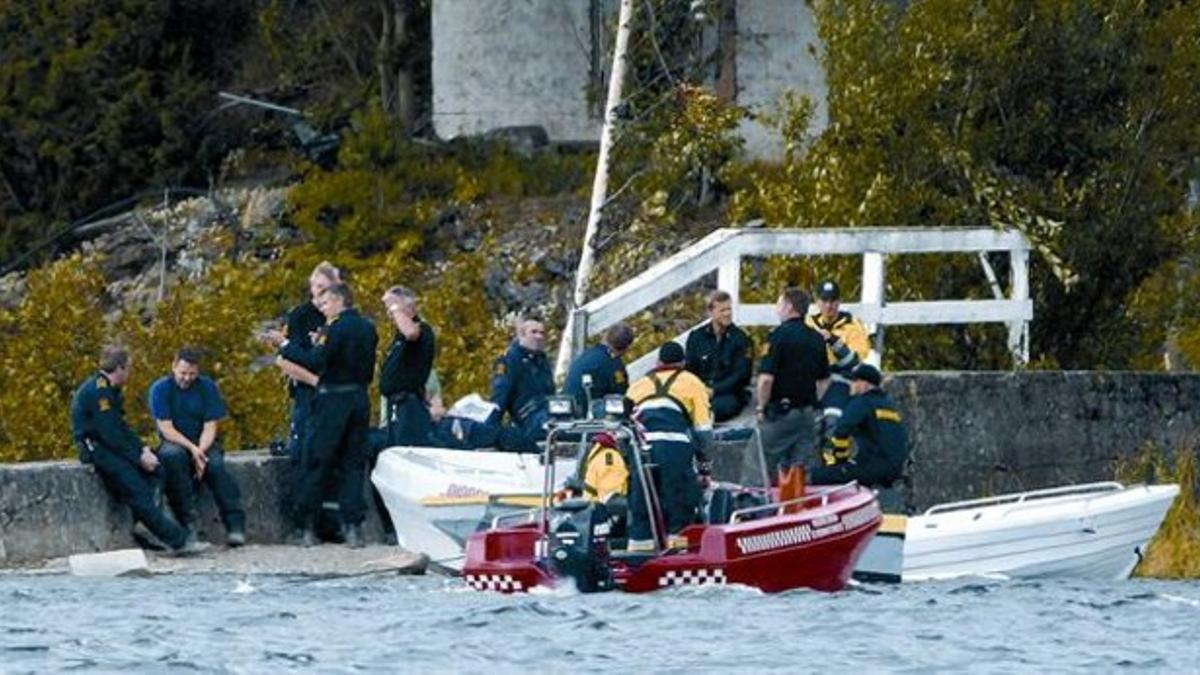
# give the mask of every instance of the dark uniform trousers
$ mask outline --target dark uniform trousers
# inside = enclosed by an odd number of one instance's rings
[[[796,407],[789,407],[785,410],[771,403],[767,408],[767,420],[759,425],[767,474],[773,481],[779,469],[786,469],[793,465],[802,465],[816,455],[817,444],[813,410],[810,406]]]
[[[695,454],[694,444],[690,442],[651,440],[649,444],[649,459],[656,467],[653,473],[655,486],[668,533],[676,533],[696,520],[696,511],[703,497],[693,465]],[[638,477],[631,480],[629,531],[629,539],[647,540],[652,538],[643,480]]]
[[[166,545],[176,549],[183,546],[187,538],[187,531],[169,518],[155,503],[155,490],[161,478],[160,470],[150,475],[126,459],[98,445],[91,456],[92,462],[109,492],[121,503],[130,507],[135,519],[141,522]]]
[[[733,393],[715,394],[711,400],[711,406],[714,419],[718,422],[722,422],[733,418],[740,414],[745,407],[748,400],[747,396]]]
[[[218,443],[211,446],[207,453],[208,462],[201,481],[196,479],[191,452],[176,444],[165,442],[159,448],[159,456],[164,470],[167,495],[172,509],[181,525],[188,528],[195,528],[198,510],[197,492],[200,482],[209,488],[217,505],[223,523],[227,531],[243,531],[245,522],[245,515],[241,505],[240,489],[229,473],[225,463],[223,448]]]
[[[300,527],[314,527],[322,501],[323,485],[336,466],[340,471],[339,509],[343,524],[354,525],[361,523],[365,515],[364,485],[365,455],[369,425],[370,407],[366,388],[354,385],[341,385],[319,390],[314,400],[302,465],[303,469],[297,483],[296,518]]]
[[[403,393],[389,398],[388,403],[387,433],[389,447],[398,445],[411,446],[421,446],[429,444],[432,431],[432,420],[427,405],[420,395],[412,393]]]
[[[316,391],[312,386],[294,386],[293,392],[289,442],[286,450],[294,466],[300,466],[303,450],[306,439],[308,424]]]

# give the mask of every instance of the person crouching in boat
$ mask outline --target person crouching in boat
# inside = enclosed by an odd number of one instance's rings
[[[703,450],[712,431],[712,417],[707,388],[698,377],[684,369],[685,355],[683,348],[675,342],[668,342],[659,350],[659,364],[651,373],[633,383],[625,395],[633,405],[633,417],[649,447],[650,461],[658,467],[659,500],[668,532],[673,535],[694,522],[702,495],[694,465],[698,461],[705,467]],[[635,476],[631,483],[629,538],[629,551],[653,551],[655,547],[642,478]],[[667,545],[674,547],[683,544],[672,536]]]
[[[851,387],[852,397],[844,409],[833,432],[830,446],[822,452],[821,465],[808,467],[809,481],[815,484],[837,484],[855,480],[867,487],[889,487],[902,475],[909,452],[907,437],[902,417],[889,397],[880,389],[881,377],[879,370],[868,364],[860,364],[851,373]]]

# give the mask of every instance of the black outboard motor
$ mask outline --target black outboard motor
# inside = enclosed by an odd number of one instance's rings
[[[608,511],[604,504],[596,503],[581,499],[573,499],[556,506],[551,522],[548,550],[549,556],[546,562],[550,571],[562,577],[569,577],[574,580],[579,591],[587,593],[611,590],[614,586],[609,560],[609,547],[608,540],[612,526]]]

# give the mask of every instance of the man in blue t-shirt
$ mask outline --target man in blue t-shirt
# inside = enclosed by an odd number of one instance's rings
[[[194,538],[197,512],[196,497],[197,484],[202,481],[212,492],[226,530],[227,542],[231,547],[245,544],[245,518],[241,503],[240,490],[225,466],[223,449],[217,439],[218,422],[227,416],[225,404],[214,381],[200,374],[201,355],[197,350],[185,347],[178,352],[172,366],[172,373],[157,380],[149,390],[150,409],[162,441],[158,454],[165,468],[167,496],[180,522]]]

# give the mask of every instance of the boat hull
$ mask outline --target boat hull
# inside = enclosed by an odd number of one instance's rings
[[[1012,578],[1062,578],[1116,580],[1128,578],[1157,530],[1179,489],[1173,485],[1123,487],[1113,484],[1098,484],[1094,492],[1071,493],[1069,488],[1027,494],[1044,496],[1023,500],[1007,496],[994,498],[997,503],[940,511],[938,506],[922,515],[908,518],[902,530],[902,550],[897,558],[897,535],[886,528],[872,543],[855,574],[864,580],[919,581],[967,576],[1000,575]]]
[[[741,584],[770,593],[799,588],[834,591],[844,588],[856,563],[883,519],[878,504],[871,491],[854,486],[819,507],[737,523],[689,527],[680,534],[688,539],[687,550],[673,551],[634,564],[628,556],[613,556],[611,563],[616,589],[641,594],[675,586]],[[549,571],[553,567],[538,555],[538,544],[543,535],[535,524],[476,533],[469,538],[463,576],[472,588],[509,593],[527,591],[536,586],[559,586],[565,582]]]

